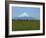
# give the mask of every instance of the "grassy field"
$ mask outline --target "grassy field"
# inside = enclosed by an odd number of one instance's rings
[[[26,21],[22,20],[12,20],[12,31],[17,31],[28,30],[40,30],[40,21],[38,20],[24,20]]]

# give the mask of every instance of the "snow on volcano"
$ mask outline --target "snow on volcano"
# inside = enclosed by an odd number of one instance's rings
[[[13,18],[16,20],[32,20],[34,18],[32,17],[31,17],[25,12],[19,15],[20,16]]]

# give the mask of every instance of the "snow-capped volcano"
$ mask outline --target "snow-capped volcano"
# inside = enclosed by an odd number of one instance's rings
[[[21,14],[17,17],[29,17],[29,15],[25,12]]]
[[[16,20],[32,20],[34,18],[32,17],[31,17],[25,12],[19,15],[20,16],[13,18]]]

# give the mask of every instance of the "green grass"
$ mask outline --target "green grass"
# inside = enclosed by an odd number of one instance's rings
[[[26,21],[22,20],[12,20],[12,31],[17,31],[28,30],[40,30],[40,21],[38,20],[24,20]]]

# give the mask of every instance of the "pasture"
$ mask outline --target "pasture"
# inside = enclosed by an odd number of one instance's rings
[[[40,20],[12,20],[12,31],[19,31],[30,30],[40,30]]]

